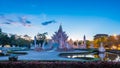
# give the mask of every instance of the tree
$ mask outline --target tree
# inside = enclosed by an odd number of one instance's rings
[[[77,42],[75,40],[74,45],[77,46]]]
[[[98,48],[99,47],[101,42],[102,42],[104,46],[107,46],[107,43],[108,37],[101,37],[94,39],[93,43],[94,41],[95,48]]]
[[[42,48],[43,43],[46,42],[46,38],[47,32],[40,34],[39,32],[37,35],[37,44],[40,44]]]
[[[91,45],[92,41],[86,40],[86,44],[87,48],[90,48],[90,43]]]
[[[15,39],[15,35],[11,35],[10,40],[11,40],[10,43],[11,47],[13,45],[17,45],[14,43],[16,42]]]
[[[0,33],[0,45],[2,45],[2,46],[10,44],[10,39],[6,33]]]

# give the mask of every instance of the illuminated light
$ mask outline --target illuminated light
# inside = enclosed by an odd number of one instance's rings
[[[71,58],[71,56],[66,56],[69,58]]]
[[[10,45],[5,45],[5,47],[10,48]]]
[[[94,56],[92,55],[86,55],[86,57],[89,57],[94,58]]]
[[[114,50],[117,49],[117,46],[114,45],[110,48]]]
[[[78,55],[78,57],[84,57],[84,55]]]
[[[120,47],[116,48],[119,50],[120,50]]]
[[[72,58],[76,58],[78,56],[74,55],[73,54]]]
[[[116,35],[118,34],[113,34],[114,37],[118,36]]]
[[[118,37],[117,39],[117,34],[113,34],[114,37],[117,41]]]
[[[0,53],[2,53],[2,50],[0,50]]]

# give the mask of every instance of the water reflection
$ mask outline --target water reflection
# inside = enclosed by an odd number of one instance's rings
[[[116,62],[119,61],[119,55],[111,53],[105,52],[107,53],[100,53],[98,54],[100,59],[102,60],[100,61],[112,61]]]
[[[104,59],[106,55],[105,53],[100,53],[98,54],[100,59],[102,60],[100,61],[104,61]]]
[[[75,58],[73,59],[77,58],[81,58],[85,57],[92,58],[98,58],[102,61],[112,61],[116,62],[120,61],[119,59],[120,59],[119,55],[111,53],[106,52],[104,53],[99,53],[98,55],[98,53],[84,54],[67,54],[69,53],[61,55],[62,57],[71,58]]]

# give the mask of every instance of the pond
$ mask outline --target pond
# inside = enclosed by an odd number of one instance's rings
[[[103,53],[98,53],[96,52],[92,53],[91,51],[85,50],[80,50],[66,51],[52,51],[54,50],[50,51],[52,50],[48,51],[38,51],[40,52],[33,50],[30,50],[26,51],[13,51],[12,54],[17,54],[18,56],[18,60],[31,60],[32,61],[37,60],[42,61],[40,60],[45,61],[87,61],[85,62],[90,61],[90,62],[93,61],[120,61],[119,55],[107,52]],[[0,56],[0,61],[3,60],[8,60],[8,56]]]
[[[103,53],[88,53],[90,54],[84,53],[86,54],[78,53],[63,53],[59,54],[59,56],[65,58],[78,59],[78,60],[80,59],[89,60],[87,61],[92,61],[93,59],[93,61],[97,59],[97,61],[112,61],[116,62],[120,61],[119,59],[120,59],[119,55],[107,52]]]

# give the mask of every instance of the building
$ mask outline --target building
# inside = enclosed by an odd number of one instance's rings
[[[60,25],[58,31],[56,32],[55,33],[52,37],[52,40],[56,43],[58,43],[59,47],[58,48],[62,49],[67,48],[67,47],[66,43],[68,38],[67,34],[63,31],[62,26],[63,25]]]
[[[94,39],[96,39],[104,37],[108,37],[108,34],[96,34],[94,37]]]

